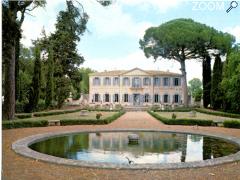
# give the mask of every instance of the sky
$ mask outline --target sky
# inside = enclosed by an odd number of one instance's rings
[[[78,44],[78,52],[85,57],[85,62],[79,67],[88,67],[97,71],[112,70],[128,70],[136,67],[147,70],[160,70],[180,73],[180,67],[179,63],[172,60],[157,60],[156,62],[151,58],[146,58],[143,52],[139,47],[139,41],[143,36],[146,29],[154,26],[158,26],[167,21],[179,18],[190,18],[195,21],[203,23],[222,31],[230,33],[236,37],[236,41],[240,43],[240,1],[237,1],[239,6],[233,9],[228,13],[225,11],[229,8],[232,1],[198,1],[176,0],[113,0],[112,5],[105,7],[102,6],[94,0],[78,0],[84,6],[84,11],[88,14],[90,18],[87,25],[88,29]],[[31,16],[27,15],[22,27],[23,33],[23,37],[21,41],[24,45],[28,47],[32,45],[32,40],[39,38],[43,27],[48,34],[55,32],[56,19],[59,11],[67,9],[65,0],[47,0],[46,8],[39,8],[31,12]],[[189,81],[193,78],[198,78],[202,79],[202,73],[201,62],[194,60],[188,60],[186,63],[187,77]]]

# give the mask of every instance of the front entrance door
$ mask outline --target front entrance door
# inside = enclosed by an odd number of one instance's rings
[[[136,106],[140,105],[140,94],[133,94],[133,105]]]

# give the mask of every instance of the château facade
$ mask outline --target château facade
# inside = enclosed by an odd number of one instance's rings
[[[178,105],[182,104],[183,100],[183,96],[182,75],[177,73],[153,70],[144,70],[137,68],[130,70],[124,70],[108,71],[92,73],[89,76],[89,103],[97,105],[111,105],[113,106],[119,104],[123,106],[140,106],[163,105]]]

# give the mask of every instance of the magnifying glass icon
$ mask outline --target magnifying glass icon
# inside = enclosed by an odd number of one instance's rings
[[[235,9],[238,5],[237,1],[231,1],[230,6],[226,11],[228,14],[234,7]]]

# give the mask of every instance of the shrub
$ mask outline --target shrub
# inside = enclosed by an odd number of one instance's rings
[[[223,112],[219,111],[215,111],[207,109],[196,108],[195,110],[201,113],[210,114],[211,115],[220,116],[234,118],[240,118],[240,114],[236,114]]]
[[[42,112],[36,112],[35,111],[34,116],[39,117],[53,115],[65,114],[70,113],[81,111],[83,109],[73,109],[75,110],[70,110],[56,111]]]
[[[32,114],[30,113],[26,113],[22,114],[16,114],[15,116],[20,119],[31,118],[32,116]]]
[[[65,125],[83,125],[98,124],[98,125],[102,124],[106,124],[110,123],[118,118],[126,112],[123,111],[121,111],[116,113],[111,116],[101,120],[91,119],[64,119],[60,120],[60,124],[64,126]]]
[[[21,128],[28,127],[44,127],[48,126],[48,121],[46,120],[13,120],[9,121],[11,120],[7,120],[2,122],[2,128],[5,129]]]
[[[101,118],[102,114],[103,113],[97,113],[96,115],[96,119],[99,120]]]
[[[25,111],[25,107],[27,103],[28,102],[22,102],[16,101],[15,109],[16,113],[22,113]]]
[[[226,120],[223,122],[223,126],[229,128],[240,128],[240,120]]]
[[[206,126],[210,126],[214,125],[214,122],[212,120],[208,120],[192,119],[170,119],[163,117],[156,113],[152,111],[148,111],[148,113],[165,124],[172,125],[193,125]]]
[[[174,112],[172,115],[172,119],[176,119],[177,116]]]

